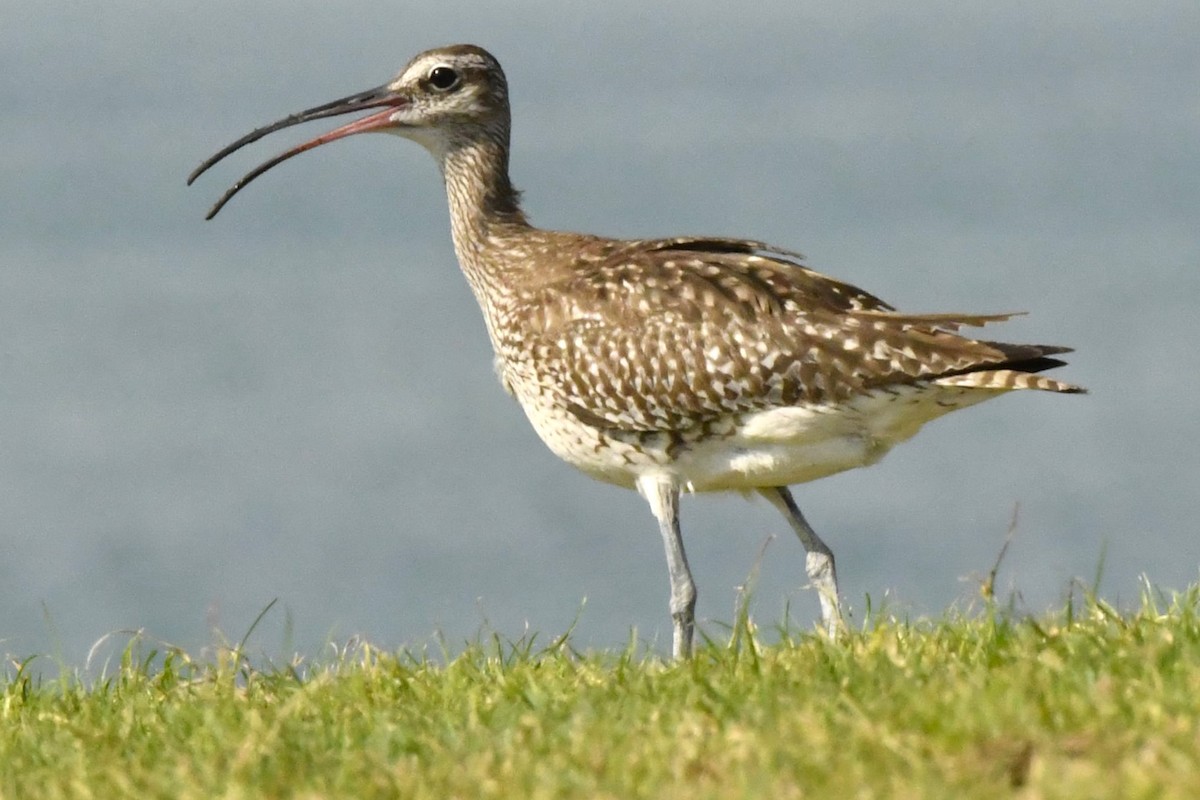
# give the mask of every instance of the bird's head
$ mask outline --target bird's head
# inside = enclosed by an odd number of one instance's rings
[[[277,130],[318,119],[362,111],[373,112],[301,144],[258,166],[233,185],[208,213],[209,220],[245,185],[282,161],[326,143],[362,132],[388,132],[416,141],[441,160],[454,148],[484,138],[507,145],[510,123],[507,82],[499,62],[486,51],[473,45],[453,45],[423,52],[412,59],[392,80],[382,85],[293,114],[255,130],[221,150],[200,165],[188,178],[189,185],[210,167],[237,150]]]

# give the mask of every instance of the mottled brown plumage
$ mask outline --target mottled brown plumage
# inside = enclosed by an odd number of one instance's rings
[[[881,388],[1013,367],[1043,369],[1062,364],[1045,356],[1066,352],[1067,348],[994,343],[957,336],[958,327],[1005,320],[1009,315],[915,315],[892,312],[887,304],[861,290],[806,269],[791,255],[754,242],[707,239],[623,242],[606,257],[582,262],[576,245],[601,250],[612,242],[568,236],[562,253],[538,262],[558,266],[553,281],[540,274],[538,287],[515,294],[510,313],[522,321],[514,356],[530,360],[562,402],[590,423],[615,430],[684,432],[720,417],[798,403],[835,404]],[[1039,388],[1072,392],[1069,385],[1045,379]]]
[[[510,117],[507,83],[497,60],[477,46],[458,45],[421,53],[388,84],[293,115],[243,137],[200,166],[191,179],[228,154],[281,127],[358,110],[377,109],[371,114],[269,160],[233,186],[211,211],[210,218],[242,187],[275,164],[320,144],[360,132],[387,131],[419,142],[434,155],[445,177],[456,253],[486,320],[502,383],[520,402],[537,433],[556,454],[593,477],[639,489],[659,520],[669,565],[675,656],[690,653],[695,592],[680,537],[677,512],[679,491],[759,491],[784,513],[808,551],[807,571],[821,598],[823,621],[832,632],[840,621],[833,557],[793,502],[786,486],[871,463],[937,416],[1017,388],[1076,394],[1083,389],[1036,374],[1061,365],[1065,347],[1000,343],[963,336],[959,329],[1007,320],[1011,314],[906,314],[856,287],[804,267],[799,254],[754,241],[706,237],[624,241],[531,227],[508,175]]]

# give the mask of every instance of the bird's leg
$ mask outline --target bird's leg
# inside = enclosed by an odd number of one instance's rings
[[[760,493],[785,515],[806,551],[806,573],[814,589],[818,592],[823,626],[830,636],[834,636],[843,626],[833,553],[807,522],[786,486],[760,488]]]
[[[673,625],[673,656],[677,661],[691,656],[694,627],[694,611],[696,599],[696,590],[684,549],[678,517],[679,495],[679,485],[670,477],[659,475],[646,475],[638,479],[637,488],[650,505],[652,512],[658,521],[665,548],[671,588],[670,609]]]

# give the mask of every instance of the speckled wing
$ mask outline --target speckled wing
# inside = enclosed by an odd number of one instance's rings
[[[904,315],[865,291],[814,272],[798,263],[799,255],[750,241],[689,238],[630,242],[596,241],[597,254],[586,252],[567,278],[543,285],[526,306],[532,316],[525,343],[541,389],[586,424],[619,432],[683,431],[729,416],[778,406],[837,403],[863,392],[990,369],[1035,371],[1062,363],[1046,357],[1067,348],[1002,344],[972,340],[953,333],[960,327],[1007,319],[1010,315]]]

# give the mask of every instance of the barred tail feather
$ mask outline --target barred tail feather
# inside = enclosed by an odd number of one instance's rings
[[[998,390],[1009,390],[1026,389],[1079,394],[1088,392],[1085,388],[1032,373],[1010,369],[996,369],[994,370],[982,370],[939,378],[934,381],[937,385]]]

